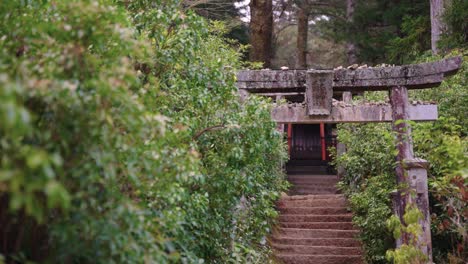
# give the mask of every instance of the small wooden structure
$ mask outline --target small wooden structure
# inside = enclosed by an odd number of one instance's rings
[[[460,56],[435,62],[401,66],[356,69],[316,70],[248,70],[237,72],[237,85],[241,98],[254,94],[272,97],[276,99],[294,97],[296,102],[289,104],[277,104],[272,111],[272,118],[280,124],[315,124],[353,122],[357,123],[380,122],[392,122],[397,139],[397,150],[398,148],[396,175],[397,185],[402,186],[394,198],[394,211],[402,220],[407,205],[416,205],[425,217],[420,221],[423,231],[418,240],[418,247],[432,260],[432,252],[427,177],[427,161],[414,158],[411,135],[411,129],[407,121],[427,121],[436,120],[438,116],[436,103],[410,102],[408,98],[408,90],[429,88],[439,86],[446,76],[456,73],[461,66],[462,60]],[[365,91],[389,91],[389,103],[364,103],[355,105],[346,100],[340,101],[332,98],[343,94],[343,98],[349,98],[349,92],[355,93]],[[409,241],[409,234],[403,234],[401,240],[397,242],[397,246]]]

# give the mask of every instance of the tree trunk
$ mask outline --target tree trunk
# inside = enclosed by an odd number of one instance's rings
[[[254,61],[263,62],[263,66],[267,68],[271,66],[272,41],[273,21],[272,4],[272,0],[252,0],[250,3],[251,16],[250,27],[250,43],[251,47],[250,54],[250,61]]]
[[[355,64],[358,62],[355,42],[351,40],[348,40],[347,44],[346,42],[347,61],[349,65]],[[355,10],[356,0],[347,0],[346,16],[346,20],[347,20],[349,26],[351,26],[353,22],[354,12]],[[349,33],[351,37],[352,32],[347,32]]]
[[[445,23],[443,21],[444,5],[444,0],[430,0],[430,4],[431,26],[431,47],[433,54],[438,54],[439,51],[437,46],[443,32],[445,31],[446,27]]]
[[[308,19],[309,15],[307,10],[303,8],[299,8],[297,17],[298,21],[297,44],[297,55],[296,68],[299,69],[306,69],[307,67],[307,52],[308,30]]]

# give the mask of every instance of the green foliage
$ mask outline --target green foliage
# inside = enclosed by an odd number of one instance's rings
[[[280,165],[285,156],[285,148],[282,137],[271,120],[267,102],[257,98],[251,98],[243,104],[239,103],[235,86],[235,69],[240,67],[238,51],[231,48],[236,44],[222,38],[223,28],[218,24],[213,25],[194,14],[183,10],[180,1],[133,1],[129,3],[115,3],[111,1],[69,1],[54,2],[28,2],[8,1],[0,6],[0,16],[6,23],[0,27],[0,158],[0,196],[8,200],[11,212],[20,218],[23,213],[42,224],[48,235],[48,250],[40,261],[84,263],[200,263],[204,261],[214,263],[266,262],[268,250],[264,240],[276,215],[273,204],[285,186]],[[26,259],[34,258],[25,244],[13,252],[6,252],[7,259],[22,255]]]
[[[451,245],[436,250],[436,259],[449,259],[449,263],[462,263],[468,256],[468,231],[467,227],[468,219],[467,215],[468,195],[468,174],[465,169],[460,175],[446,176],[432,181],[430,185],[434,196],[435,207],[437,214],[433,214],[432,223],[432,228],[435,232],[434,241],[444,245]]]
[[[357,45],[359,61],[369,63],[391,63],[400,64],[412,63],[420,58],[425,52],[430,55],[431,43],[430,1],[422,0],[411,1],[407,0],[397,1],[381,0],[356,1],[353,23],[340,19],[333,20],[329,23],[320,23],[321,31],[339,42],[349,42]],[[445,51],[455,49],[466,49],[468,26],[467,16],[468,2],[463,0],[446,1],[447,7],[443,17],[447,26],[438,47]]]
[[[386,53],[389,60],[396,63],[403,64],[412,62],[423,52],[430,49],[430,42],[428,36],[430,36],[430,17],[423,15],[415,17],[407,16],[403,17],[403,21],[401,25],[401,31],[403,36],[398,36],[390,41],[386,48],[388,50]]]
[[[159,79],[168,81],[161,84],[159,93],[165,96],[156,96],[156,101],[160,111],[169,117],[174,127],[182,127],[186,132],[185,142],[190,150],[200,156],[200,178],[191,180],[196,187],[190,191],[190,203],[181,206],[186,214],[185,230],[177,235],[183,245],[197,256],[213,262],[224,262],[241,258],[252,259],[251,247],[265,240],[265,234],[269,231],[268,227],[276,213],[273,209],[273,201],[277,199],[282,186],[282,180],[279,163],[285,156],[281,134],[275,130],[275,124],[270,120],[269,109],[263,100],[252,98],[243,105],[238,104],[234,70],[239,67],[238,56],[236,52],[229,48],[219,36],[211,34],[208,30],[209,26],[205,21],[192,14],[183,14],[174,7],[166,6],[163,13],[158,12],[159,17],[141,10],[149,10],[149,4],[144,1],[136,1],[129,5],[135,23],[141,34],[153,38],[155,49],[162,54],[156,59],[155,76]],[[248,201],[244,210],[251,211],[238,214],[241,219],[236,219],[233,212],[243,198]],[[160,25],[165,23],[172,26],[171,31]],[[199,208],[193,208],[192,203],[198,204]],[[224,30],[217,28],[216,35]],[[166,36],[160,40],[154,37]],[[177,51],[177,55],[167,55]],[[194,27],[186,27],[188,23]],[[166,43],[173,43],[169,47]],[[239,227],[232,223],[239,223]]]
[[[432,176],[429,182],[432,199],[433,209],[432,228],[434,232],[434,243],[441,245],[453,245],[450,247],[435,248],[435,253],[440,258],[446,258],[447,253],[460,260],[465,259],[468,254],[468,236],[466,226],[468,220],[465,213],[468,205],[468,200],[466,195],[468,188],[467,172],[468,164],[466,158],[468,151],[468,141],[463,133],[465,129],[456,124],[460,121],[453,118],[447,118],[441,117],[435,124],[431,126],[427,124],[419,124],[415,130],[414,137],[417,152],[419,156],[431,161],[431,166],[430,173]]]
[[[340,22],[344,24],[333,29],[335,39],[349,41],[356,44],[358,48],[358,54],[360,62],[381,63],[398,63],[402,61],[406,61],[413,57],[408,51],[424,51],[430,43],[430,38],[427,34],[430,27],[429,19],[429,1],[421,0],[414,1],[404,0],[398,2],[387,0],[377,0],[365,1],[356,1],[355,14],[354,13],[353,23]]]
[[[449,118],[441,117],[438,121],[433,124],[423,123],[414,126],[413,138],[416,146],[415,150],[419,157],[430,160],[432,165],[431,172],[433,176],[453,175],[459,173],[463,169],[468,167],[468,162],[466,158],[466,154],[468,149],[468,143],[465,137],[462,136],[462,132],[463,128],[457,125],[457,121],[453,117]]]
[[[391,215],[391,193],[396,187],[394,177],[392,173],[394,156],[393,139],[389,126],[381,124],[373,124],[355,125],[347,124],[339,126],[338,140],[346,145],[347,152],[335,160],[337,164],[343,166],[346,172],[340,183],[340,187],[348,198],[353,215],[353,223],[360,228],[359,238],[363,243],[366,261],[370,263],[386,263],[385,252],[393,246],[392,234],[386,229],[385,222]]]
[[[396,264],[420,264],[427,263],[427,256],[423,254],[420,250],[413,246],[407,245],[408,244],[403,244],[397,249],[393,251],[388,251],[387,254],[387,259],[392,262]]]
[[[392,144],[394,140],[389,125],[381,124],[345,124],[339,126],[338,141],[345,144],[347,149],[345,154],[336,159],[336,164],[344,166],[346,174],[342,180],[346,192],[353,192],[360,189],[360,184],[370,177],[383,175],[392,170],[393,167],[395,150]]]
[[[395,185],[392,179],[392,175],[384,175],[380,176],[375,176],[366,180],[362,185],[360,192],[355,192],[349,196],[350,205],[354,214],[353,219],[354,224],[359,227],[361,231],[359,237],[363,244],[363,248],[365,252],[365,256],[368,263],[385,263],[385,253],[388,249],[393,247],[393,240],[390,233],[386,229],[384,220],[390,216],[392,212],[390,207],[391,203],[390,194],[394,189]]]
[[[422,212],[417,207],[411,208],[408,204],[403,217],[404,222],[403,224],[397,216],[393,216],[387,220],[387,226],[393,233],[396,240],[401,237],[402,233],[404,233],[408,236],[407,240],[397,249],[387,251],[386,256],[388,260],[396,264],[405,264],[410,263],[412,264],[427,263],[427,257],[421,250],[416,247],[418,238],[422,231],[421,225],[418,223],[423,216]]]
[[[412,97],[419,100],[432,98],[439,102],[440,119],[433,123],[420,123],[414,126],[413,138],[415,143],[415,151],[418,156],[428,160],[431,164],[429,183],[433,215],[432,220],[432,228],[435,247],[434,248],[435,259],[441,262],[448,258],[453,263],[462,263],[468,256],[468,236],[466,227],[468,220],[465,213],[468,206],[468,200],[466,195],[468,187],[467,172],[468,165],[466,157],[468,152],[467,127],[468,125],[465,114],[468,109],[467,93],[466,89],[467,81],[467,62],[465,56],[462,68],[455,76],[451,77],[438,88],[413,93]],[[459,56],[463,51],[452,53]]]
[[[441,47],[450,49],[459,48],[468,49],[468,20],[465,18],[468,17],[468,2],[464,0],[450,0],[449,5],[444,14],[444,20],[447,25],[448,29],[444,34],[443,38],[439,44]]]
[[[8,194],[11,210],[25,209],[26,214],[41,222],[45,221],[50,237],[50,257],[59,263],[71,258],[78,262],[131,262],[137,259],[162,259],[165,254],[159,247],[160,242],[150,230],[150,218],[141,217],[149,213],[121,191],[126,187],[137,186],[138,172],[147,168],[132,166],[138,158],[144,166],[145,158],[140,155],[144,141],[161,135],[162,124],[149,116],[140,101],[135,98],[132,91],[140,82],[128,56],[148,55],[142,44],[133,37],[133,31],[124,11],[106,1],[96,2],[61,1],[52,5],[48,3],[28,3],[8,1],[7,8],[1,10],[1,17],[10,22],[9,26],[1,27],[2,43],[2,70],[5,74],[1,90],[9,93],[8,101],[16,108],[3,108],[2,119],[10,117],[12,121],[2,123],[2,176],[3,192]],[[9,129],[8,125],[19,126],[23,129]],[[45,210],[46,204],[49,209],[61,208],[63,211]]]
[[[463,54],[467,52],[462,49],[458,50],[454,50],[450,53],[446,55],[446,57],[461,56],[463,60],[462,67],[456,75],[446,78],[442,84],[438,87],[429,89],[411,91],[410,96],[412,100],[437,101],[441,119],[439,122],[445,123],[444,127],[438,127],[441,129],[449,129],[449,131],[458,131],[465,137],[468,133],[468,121],[465,113],[468,113],[468,91],[466,88],[468,85],[468,57]],[[428,62],[437,60],[442,58],[437,56],[426,56],[428,55],[418,58],[417,62]],[[450,121],[443,120],[451,117]]]

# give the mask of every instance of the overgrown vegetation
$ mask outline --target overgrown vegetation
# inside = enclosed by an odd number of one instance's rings
[[[340,183],[340,188],[348,198],[351,209],[354,215],[353,220],[356,226],[360,228],[360,238],[363,243],[363,248],[365,252],[366,261],[370,263],[386,263],[385,255],[387,250],[393,247],[394,241],[390,232],[386,227],[385,219],[389,218],[392,214],[391,203],[391,193],[396,187],[393,174],[395,150],[393,148],[393,139],[388,125],[374,124],[353,125],[349,124],[341,124],[339,128],[339,141],[346,145],[347,152],[336,160],[337,164],[343,166],[346,172]]]
[[[416,157],[428,160],[431,165],[429,173],[429,183],[434,259],[435,263],[461,263],[467,258],[468,250],[467,230],[468,186],[467,162],[468,144],[465,113],[468,104],[466,95],[467,65],[465,56],[462,70],[455,76],[451,77],[438,88],[411,92],[412,100],[435,100],[439,105],[439,120],[432,122],[414,123],[412,133]],[[367,261],[371,263],[386,263],[385,255],[387,250],[393,247],[392,236],[386,229],[383,219],[387,219],[392,215],[391,206],[391,192],[396,189],[395,176],[395,145],[390,124],[367,124],[355,125],[347,124],[339,126],[338,139],[347,146],[347,152],[336,160],[337,164],[343,166],[347,172],[340,185],[350,200],[351,208],[355,214],[354,223],[362,229],[360,237],[363,242]],[[381,100],[383,96],[373,93],[368,93],[365,100]],[[425,56],[424,60],[437,58]]]
[[[424,90],[410,91],[411,100],[437,101],[439,108],[439,119],[433,122],[417,123],[412,124],[412,135],[416,157],[428,160],[431,165],[429,172],[429,192],[431,208],[431,225],[435,263],[464,263],[468,257],[467,211],[468,205],[468,165],[466,157],[468,153],[467,124],[466,114],[468,110],[467,92],[466,21],[467,12],[466,1],[452,1],[445,13],[444,19],[448,28],[439,46],[446,56],[463,56],[464,63],[457,75],[449,78],[438,88]],[[388,261],[408,263],[407,257],[417,257],[418,253],[408,246],[405,251],[394,251],[388,254],[389,260],[385,259],[386,251],[393,246],[393,237],[383,225],[383,219],[388,219],[391,215],[391,199],[390,194],[395,188],[395,158],[394,139],[389,124],[367,124],[365,125],[340,125],[338,134],[339,140],[347,144],[347,154],[337,159],[337,163],[347,170],[341,186],[346,195],[350,198],[351,208],[355,214],[354,221],[363,231],[360,235],[364,245],[366,260],[370,263],[384,263]],[[356,40],[361,49],[360,60],[378,63],[413,63],[434,61],[442,58],[430,55],[430,36],[429,1],[403,1],[390,7],[387,5],[392,1],[378,0],[364,7],[358,6],[356,21],[352,26],[357,33],[350,37]],[[364,100],[377,101],[386,98],[378,93],[365,93]],[[367,31],[371,25],[379,25],[382,30],[378,32],[358,33],[363,30]],[[376,57],[375,52],[382,55]]]
[[[428,160],[431,165],[429,177],[434,255],[435,263],[463,263],[468,251],[467,228],[468,219],[466,218],[468,201],[467,192],[468,188],[467,159],[468,145],[465,111],[467,105],[466,98],[467,63],[465,57],[463,67],[457,75],[448,79],[441,87],[424,91],[415,91],[411,93],[412,100],[430,99],[439,102],[439,121],[413,124],[412,134],[416,156]],[[339,126],[338,139],[347,146],[347,153],[337,159],[338,165],[344,166],[346,173],[340,185],[350,200],[351,208],[355,214],[354,221],[362,230],[360,237],[363,242],[367,261],[371,263],[386,263],[385,255],[387,250],[393,247],[392,236],[385,228],[384,219],[391,217],[391,193],[395,188],[395,144],[390,125],[384,124],[374,124],[352,125],[348,124]],[[370,93],[366,95],[367,100],[374,100],[383,98]]]
[[[394,239],[400,239],[403,233],[407,234],[409,238],[407,242],[403,242],[399,248],[387,250],[386,258],[396,264],[404,264],[408,263],[415,264],[422,264],[428,262],[428,256],[420,249],[414,246],[418,243],[418,238],[423,232],[422,228],[419,222],[423,217],[422,212],[418,208],[407,205],[405,209],[405,213],[403,216],[403,222],[397,215],[392,215],[387,221],[387,226],[393,233]]]
[[[180,1],[77,1],[12,1],[2,1],[0,16],[4,22],[0,28],[0,185],[2,244],[1,252],[8,262],[43,261],[62,263],[213,263],[266,262],[268,253],[265,237],[276,214],[273,205],[284,185],[280,164],[285,157],[283,139],[270,118],[268,104],[260,99],[252,98],[241,104],[237,97],[234,71],[241,66],[235,44],[223,39],[223,27],[219,24],[211,24],[189,11],[184,11]]]

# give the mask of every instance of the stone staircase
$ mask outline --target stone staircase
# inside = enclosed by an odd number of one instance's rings
[[[280,212],[279,225],[270,240],[276,260],[280,263],[291,264],[301,264],[305,263],[316,264],[352,264],[363,263],[360,243],[355,237],[358,232],[351,223],[352,216],[346,207],[346,200],[342,195],[338,194],[335,186],[338,181],[337,175],[290,175],[288,179],[292,185],[289,195],[282,197],[277,205]]]
[[[318,160],[289,160],[286,165],[286,170],[288,175],[311,175],[309,174],[318,175],[325,175],[329,174],[329,167],[327,162],[326,161]]]

